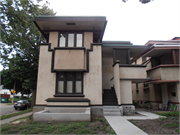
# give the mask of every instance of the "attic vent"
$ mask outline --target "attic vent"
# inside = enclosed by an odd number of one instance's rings
[[[66,25],[75,25],[75,23],[66,23]]]

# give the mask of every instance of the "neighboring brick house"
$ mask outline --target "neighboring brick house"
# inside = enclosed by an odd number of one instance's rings
[[[176,40],[179,38],[177,37],[171,40],[167,41],[156,41],[152,40],[148,41],[145,45],[149,47],[151,47],[141,55],[140,55],[138,59],[133,59],[133,64],[137,63],[138,64],[147,65],[146,69],[147,75],[150,79],[150,80],[143,83],[141,83],[133,84],[133,100],[139,102],[139,105],[145,105],[143,101],[148,101],[152,102],[153,105],[157,104],[167,104],[169,100],[170,101],[174,104],[179,104],[180,102],[180,88],[179,84],[180,78],[179,80],[180,75],[179,68],[179,54],[180,40]]]

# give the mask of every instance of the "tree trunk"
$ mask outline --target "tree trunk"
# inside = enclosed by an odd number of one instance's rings
[[[24,96],[25,89],[24,89],[21,94],[21,101],[23,98],[23,94]]]
[[[36,100],[36,90],[32,90],[32,103],[31,107],[32,109],[35,104]]]

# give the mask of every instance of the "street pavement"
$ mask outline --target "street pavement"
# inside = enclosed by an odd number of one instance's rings
[[[7,105],[3,103],[0,103],[0,116],[9,114],[18,112],[20,111],[15,110],[13,106],[14,105]]]

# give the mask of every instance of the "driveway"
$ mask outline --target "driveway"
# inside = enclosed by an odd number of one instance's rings
[[[18,111],[14,109],[13,105],[7,105],[3,103],[0,103],[0,116],[3,115],[13,113],[19,112]]]

